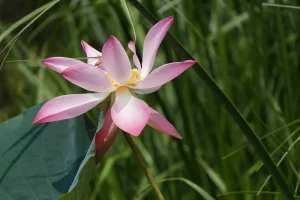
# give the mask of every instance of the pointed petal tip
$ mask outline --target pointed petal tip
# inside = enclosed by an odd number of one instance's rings
[[[34,122],[33,125],[37,125],[43,123],[39,121],[36,122]]]
[[[86,46],[86,42],[83,40],[81,40],[81,44],[83,49],[85,50]]]
[[[183,140],[183,137],[180,136],[178,132],[176,135],[176,137],[174,134],[174,138],[175,137],[178,139]]]
[[[47,117],[41,117],[43,118],[38,117],[38,114],[32,124],[35,125],[41,124],[44,123],[53,122],[51,121],[47,121]]]
[[[42,119],[39,119],[36,117],[33,122],[32,124],[35,125],[42,123],[41,120]]]
[[[189,64],[189,68],[190,67],[197,63],[196,61],[192,60],[187,60],[182,62]]]
[[[110,45],[119,40],[114,36],[112,34],[108,39],[103,46],[103,48],[104,50],[104,48],[106,45]],[[102,53],[103,51],[102,49]]]
[[[193,66],[196,62],[197,61],[191,60],[184,60],[186,61],[169,63],[159,67],[154,70],[148,75],[144,76],[144,79],[137,83],[134,87],[134,89],[137,89],[138,94],[139,92],[141,93],[149,91],[150,93],[156,91],[160,87],[178,76],[186,70]],[[143,73],[142,76],[143,78]]]
[[[172,24],[174,20],[174,16],[170,16],[168,17],[167,17],[159,21],[158,23],[160,23],[160,22],[164,24],[165,25],[170,24],[171,25]]]
[[[134,132],[130,131],[132,132],[127,132],[123,130],[126,134],[129,134],[135,137],[138,137],[141,133],[143,131]]]
[[[183,139],[176,129],[166,118],[161,115],[156,111],[154,109],[150,108],[150,114],[149,119],[147,124],[151,127],[157,130],[170,136],[174,137],[178,139]]]
[[[41,62],[41,64],[42,64],[47,67],[51,69],[52,69],[52,63],[50,58],[45,58],[47,59],[43,59]]]
[[[157,51],[161,43],[168,31],[173,22],[174,18],[173,16],[170,16],[163,19],[158,22],[153,26],[152,27],[147,34],[144,41],[142,67],[141,76],[144,78],[148,75],[152,68],[153,67]]]
[[[128,47],[131,48],[134,44],[135,46],[135,42],[131,41],[128,43]]]
[[[112,35],[111,35],[108,40],[109,41],[118,39],[114,36]]]
[[[135,42],[131,41],[128,43],[128,47],[135,55],[135,50],[136,52],[135,47]]]
[[[197,62],[194,60],[187,60],[183,62],[194,64]]]
[[[84,63],[82,61],[71,58],[65,57],[59,57],[55,56],[57,57],[52,57],[46,58],[42,60],[41,59],[41,63],[47,67],[59,73],[65,69],[69,67],[75,65]]]
[[[170,130],[163,132],[166,133],[170,136],[172,136],[178,139],[182,140],[183,138],[182,137],[175,128],[174,126],[172,131],[172,129],[168,129]]]
[[[48,62],[47,64],[47,58],[42,60],[41,59],[41,63],[46,66],[47,66]]]
[[[45,122],[42,120],[46,119],[40,115],[40,111],[42,110],[39,110],[39,111],[36,115],[34,120],[32,124],[35,125],[40,124]]]
[[[174,16],[170,16],[166,18],[164,18],[170,21],[173,21],[174,20]]]
[[[146,123],[144,127],[143,125],[143,128],[139,127],[140,128],[132,128],[125,130],[124,130],[119,127],[122,131],[135,137],[138,137],[141,133],[145,127],[146,125]]]

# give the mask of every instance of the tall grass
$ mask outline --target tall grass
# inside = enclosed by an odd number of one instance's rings
[[[299,66],[300,46],[299,33],[300,11],[295,9],[286,9],[261,5],[262,1],[225,0],[216,0],[210,1],[200,0],[146,1],[140,2],[160,19],[174,14],[175,20],[170,31],[183,45],[205,68],[233,101],[260,138],[272,131],[262,141],[278,166],[295,195],[299,195],[300,168],[299,161],[299,123],[287,124],[299,118],[300,105],[300,93]],[[147,163],[151,172],[159,183],[161,191],[166,199],[201,199],[201,191],[219,199],[284,199],[276,183],[272,178],[268,179],[269,174],[237,125],[216,98],[191,69],[163,87],[156,93],[143,96],[149,105],[165,114],[185,139],[180,141],[164,135],[147,127],[140,137],[135,139]],[[115,34],[125,47],[128,41],[133,39],[133,30],[121,3],[117,0],[110,1],[99,0],[97,1],[62,1],[40,18],[23,33],[12,49],[7,60],[30,60],[24,61],[6,62],[0,72],[0,96],[6,98],[0,98],[0,121],[7,119],[35,104],[58,95],[82,92],[81,89],[63,80],[60,76],[41,65],[38,59],[52,56],[85,57],[84,53],[81,49],[80,40],[83,39],[100,50],[108,37]],[[97,186],[94,192],[96,199],[151,199],[155,198],[138,164],[131,153],[123,137],[119,137],[97,169],[92,185]],[[143,40],[151,25],[131,4],[127,3],[137,33],[137,51],[141,56]],[[159,66],[167,62],[183,60],[182,56],[164,41],[159,51],[155,66]],[[1,50],[10,41],[17,31],[5,37],[0,44]],[[0,31],[7,30],[11,23],[0,19]],[[284,4],[300,6],[300,1],[290,0]],[[230,156],[222,159],[236,149],[240,149]],[[272,132],[284,125],[282,129]]]

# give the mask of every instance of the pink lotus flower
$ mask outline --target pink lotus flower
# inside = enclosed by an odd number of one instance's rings
[[[112,101],[112,105],[106,114],[104,126],[101,131],[110,132],[118,127],[124,131],[133,135],[138,136],[147,124],[160,131],[180,139],[181,137],[172,124],[157,112],[151,108],[143,101],[135,97],[133,93],[146,94],[157,91],[163,85],[179,75],[194,64],[196,62],[191,60],[166,64],[156,69],[151,72],[155,59],[158,48],[173,21],[173,17],[167,17],[153,26],[145,38],[143,50],[143,59],[141,64],[136,54],[135,45],[133,41],[129,42],[128,46],[133,53],[133,62],[136,67],[132,69],[131,64],[126,52],[117,38],[111,36],[104,45],[101,53],[83,41],[82,44],[88,58],[87,64],[75,59],[62,57],[54,57],[45,59],[41,62],[51,69],[57,71],[65,78],[71,82],[85,89],[96,93],[76,94],[60,96],[50,100],[41,108],[34,121],[34,124],[62,120],[78,116],[86,112],[94,107],[105,99],[111,94]]]

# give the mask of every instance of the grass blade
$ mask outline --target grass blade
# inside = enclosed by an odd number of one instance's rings
[[[251,194],[256,195],[257,193],[257,191],[231,191],[233,192],[229,192],[218,194],[218,196],[226,196],[230,195],[245,194]],[[261,194],[276,195],[283,195],[279,192],[267,191],[261,191]]]
[[[133,32],[134,39],[133,37],[134,42],[136,42],[136,33],[133,21],[130,13],[125,0],[121,0],[121,3],[125,11],[129,21],[130,21],[130,22]]]
[[[276,181],[278,185],[287,199],[295,199],[293,193],[287,184],[281,173],[268,153],[266,149],[255,133],[251,128],[248,123],[236,107],[227,96],[220,88],[213,79],[198,62],[193,68],[193,69],[202,79],[213,93],[214,93],[217,98],[224,106],[238,125],[254,148],[256,152],[262,160],[267,168],[269,172]],[[190,59],[195,60],[188,52],[172,35],[168,33],[166,38],[179,53],[179,54],[183,55],[186,59]],[[146,9],[136,0],[129,0],[132,4],[140,12],[153,24],[157,22],[154,16]]]
[[[280,165],[282,161],[283,161],[290,151],[295,145],[299,140],[300,142],[300,137],[298,137],[291,145],[289,148],[284,154],[278,162],[277,165],[278,166]],[[269,175],[264,183],[258,192],[257,194],[258,196],[268,181],[270,179],[271,175]]]
[[[33,19],[18,33],[9,43],[1,52],[0,54],[10,45],[9,49],[0,65],[0,71],[2,68],[3,64],[4,64],[7,57],[12,48],[17,40],[23,32],[39,18],[46,12],[51,8],[57,3],[60,1],[58,0],[54,0],[44,6],[42,6],[43,8],[42,12],[41,12]],[[6,36],[3,34],[0,36],[4,35],[3,37],[5,37]]]
[[[270,132],[259,138],[261,140],[262,140],[270,136],[275,134],[275,133],[285,129],[300,122],[300,119],[296,119],[298,120],[295,120],[285,125]],[[248,147],[249,145],[247,144],[243,146],[237,149],[236,149],[230,153],[222,157],[222,159],[226,159],[230,157],[244,149]]]
[[[156,181],[157,183],[161,183],[173,181],[180,181],[186,184],[196,191],[198,193],[204,198],[202,199],[209,200],[215,200],[212,196],[208,194],[205,190],[196,184],[189,180],[182,177],[176,177],[172,178],[168,178]],[[144,190],[139,193],[142,193],[147,190],[151,188],[149,184],[147,187],[143,189]],[[140,198],[135,198],[138,199]]]
[[[5,30],[0,36],[0,42],[8,35],[14,30],[24,23],[29,20],[35,16],[39,13],[46,9],[46,8],[50,6],[52,7],[53,5],[52,6],[53,2],[55,5],[58,1],[55,1],[55,4],[53,1],[51,2],[50,2],[44,5],[39,8],[28,14],[18,21]]]
[[[283,8],[296,9],[300,9],[300,7],[299,6],[285,5],[280,4],[266,3],[262,3],[262,5],[268,7],[266,6],[271,7],[276,7]]]

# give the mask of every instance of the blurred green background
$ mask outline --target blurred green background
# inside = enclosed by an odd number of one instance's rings
[[[243,0],[145,0],[140,2],[159,19],[172,15],[175,19],[170,31],[196,59],[202,64],[239,109],[260,138],[275,129],[275,132],[262,140],[276,163],[283,159],[279,167],[295,195],[299,195],[300,168],[299,155],[299,124],[287,125],[299,118],[300,104],[300,69],[299,65],[300,51],[300,10],[279,8],[261,5],[265,2],[300,6],[300,2],[296,0],[277,1]],[[135,139],[155,179],[163,182],[158,185],[166,199],[202,199],[198,192],[200,188],[218,199],[284,199],[272,177],[263,186],[269,175],[245,137],[231,117],[203,82],[192,70],[187,70],[184,74],[162,87],[157,93],[141,96],[149,105],[164,114],[176,127],[184,139],[178,140],[162,134],[150,128],[146,128],[139,138]],[[128,41],[133,40],[133,31],[122,6],[119,0],[65,0],[60,2],[41,17],[23,33],[13,47],[0,73],[0,121],[4,121],[20,113],[36,104],[59,95],[84,92],[83,90],[65,80],[58,74],[40,64],[40,59],[53,56],[76,57],[86,57],[80,45],[81,38],[99,50],[111,34],[116,36],[126,48]],[[145,189],[148,183],[124,138],[121,134],[95,171],[94,179],[90,185],[94,190],[92,199],[155,199],[153,192]],[[12,0],[8,1],[0,0],[0,33],[4,33],[13,23],[47,2],[38,0]],[[141,56],[144,37],[152,25],[128,2],[127,4],[133,19],[137,35],[137,51]],[[163,42],[158,52],[155,67],[168,63],[185,59],[167,43]],[[0,46],[1,51],[22,28],[19,28],[2,40]],[[0,55],[0,61],[4,60],[5,52]],[[256,195],[261,188],[264,192]],[[233,152],[230,157],[223,158]],[[192,181],[195,185],[186,183]]]

